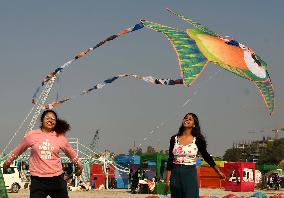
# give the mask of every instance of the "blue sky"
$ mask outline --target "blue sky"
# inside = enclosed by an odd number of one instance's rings
[[[276,103],[276,114],[270,117],[259,93],[252,83],[234,75],[213,64],[209,64],[197,81],[189,89],[182,86],[168,87],[152,86],[144,82],[127,79],[118,80],[111,85],[83,97],[78,97],[71,102],[66,103],[55,109],[61,118],[66,119],[73,127],[68,137],[78,137],[82,143],[88,145],[96,129],[100,129],[99,150],[108,149],[117,153],[126,153],[133,142],[145,149],[149,145],[159,149],[167,149],[170,136],[177,132],[185,113],[194,112],[199,116],[202,128],[207,138],[209,152],[215,155],[223,155],[225,150],[231,146],[233,141],[259,139],[263,136],[273,136],[270,129],[283,127],[284,97],[283,81],[284,69],[282,61],[283,53],[283,11],[284,1],[278,0],[269,2],[262,0],[240,1],[210,0],[188,1],[146,0],[142,1],[124,0],[114,1],[107,0],[99,1],[29,1],[6,1],[1,3],[0,14],[1,33],[0,42],[0,88],[1,92],[0,115],[1,135],[0,144],[3,149],[32,107],[31,100],[33,93],[45,75],[74,57],[80,51],[93,46],[108,36],[135,24],[141,19],[145,19],[181,29],[193,27],[164,10],[168,7],[205,25],[218,34],[228,35],[251,48],[268,63],[268,68],[275,89]],[[119,73],[134,73],[144,75],[152,75],[163,78],[179,78],[179,68],[174,50],[165,37],[158,33],[147,29],[143,29],[110,42],[74,63],[62,73],[50,96],[49,101],[56,99],[56,94],[61,98],[75,95],[87,88]],[[12,149],[24,135],[26,129],[22,129],[16,136],[8,150]],[[247,133],[254,130],[258,133]]]

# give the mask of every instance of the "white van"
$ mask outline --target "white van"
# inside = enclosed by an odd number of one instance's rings
[[[21,187],[22,183],[20,175],[20,173],[17,168],[16,166],[10,166],[9,168],[5,169],[4,170],[2,166],[1,168],[1,172],[2,171],[5,184],[7,190],[13,192],[13,193],[17,193]]]

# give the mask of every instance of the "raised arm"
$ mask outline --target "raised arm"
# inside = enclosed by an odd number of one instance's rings
[[[27,148],[31,146],[30,139],[31,138],[29,132],[22,140],[18,146],[12,151],[6,160],[3,165],[3,168],[8,168],[15,159],[25,151],[27,150]]]

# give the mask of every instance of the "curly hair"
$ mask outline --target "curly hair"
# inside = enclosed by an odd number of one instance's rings
[[[56,124],[54,128],[54,131],[58,134],[64,134],[68,131],[71,130],[70,124],[66,121],[58,118],[57,113],[55,111],[51,110],[46,110],[42,113],[41,118],[41,127],[39,128],[43,128],[42,127],[43,120],[46,114],[49,113],[53,113],[56,119]]]

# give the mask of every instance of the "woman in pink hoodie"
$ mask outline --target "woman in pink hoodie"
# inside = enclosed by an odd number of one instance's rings
[[[82,165],[76,152],[72,148],[65,137],[65,133],[70,130],[70,125],[65,121],[58,118],[56,113],[52,110],[45,110],[41,116],[41,125],[40,129],[30,131],[25,136],[21,142],[12,152],[3,165],[3,168],[8,168],[12,162],[28,148],[31,147],[31,152],[29,162],[30,171],[31,175],[30,198],[41,198],[49,196],[54,197],[67,198],[68,196],[66,181],[63,178],[63,170],[59,153],[61,149],[78,168],[77,175],[80,175],[82,171]]]

